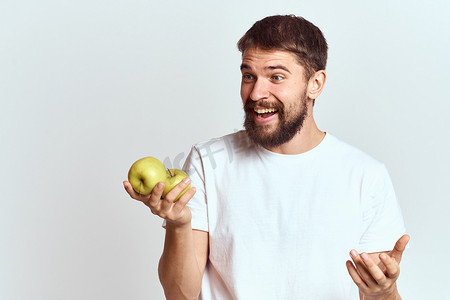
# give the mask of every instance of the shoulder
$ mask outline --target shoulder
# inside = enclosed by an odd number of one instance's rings
[[[200,148],[208,147],[212,145],[218,145],[222,144],[229,143],[234,146],[243,144],[243,143],[247,144],[250,143],[250,142],[246,133],[244,129],[239,131],[222,136],[213,138],[195,143],[194,147],[201,149]]]
[[[374,179],[387,176],[387,172],[385,164],[357,147],[345,142],[330,134],[329,139],[329,145],[328,158],[330,163],[337,167],[350,171],[355,174],[360,174],[369,179],[369,178]]]
[[[203,141],[196,143],[193,147],[198,153],[202,157],[214,155],[214,157],[221,158],[229,156],[235,156],[239,153],[245,152],[249,150],[254,149],[255,145],[251,142],[244,130],[242,130],[237,132]]]
[[[190,176],[196,174],[203,180],[213,174],[215,176],[234,168],[239,164],[244,161],[255,152],[250,150],[255,148],[250,140],[249,140],[245,131],[239,131],[234,133],[211,139],[199,142],[193,145],[189,154],[184,164],[183,169]]]
[[[347,163],[352,162],[350,163],[362,164],[370,166],[379,166],[384,165],[372,156],[367,153],[363,151],[359,148],[348,143],[330,134],[329,138],[330,140],[329,145],[330,143],[330,155],[335,158],[339,158],[343,159]]]

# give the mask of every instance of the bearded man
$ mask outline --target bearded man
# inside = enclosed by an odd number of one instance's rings
[[[317,127],[313,114],[314,103],[323,90],[326,79],[327,43],[320,29],[303,18],[290,15],[268,17],[256,22],[238,42],[238,48],[242,53],[242,71],[241,96],[245,113],[244,130],[222,137],[196,144],[187,159],[183,169],[191,176],[161,199],[164,184],[159,183],[150,196],[142,196],[133,191],[129,183],[123,182],[130,196],[149,206],[152,212],[165,220],[166,235],[165,244],[159,267],[159,274],[167,299],[305,299],[351,299],[353,292],[363,299],[400,299],[396,285],[401,257],[410,237],[405,232],[402,215],[387,171],[384,165],[368,155]],[[190,182],[193,187],[176,202],[173,201]]]

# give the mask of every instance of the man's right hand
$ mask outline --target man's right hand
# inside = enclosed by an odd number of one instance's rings
[[[151,194],[147,195],[142,195],[136,192],[128,181],[123,182],[125,190],[132,198],[141,202],[148,206],[153,214],[157,215],[176,226],[184,226],[190,224],[192,216],[190,210],[186,205],[194,195],[196,191],[194,187],[189,189],[177,202],[173,202],[177,197],[190,183],[190,179],[186,178],[177,185],[168,193],[164,199],[162,199],[162,195],[164,188],[164,183],[160,182],[156,185]]]
[[[188,186],[190,181],[188,180],[178,184],[168,193],[164,199],[161,199],[164,188],[164,184],[160,182],[153,190],[150,195],[142,195],[134,191],[131,185],[127,180],[123,182],[125,189],[132,198],[140,201],[150,208],[153,214],[157,215],[163,218],[167,221],[165,241],[163,253],[161,257],[158,269],[160,281],[164,289],[166,299],[196,299],[200,293],[203,274],[205,269],[209,252],[209,237],[208,232],[197,230],[192,230],[191,222],[192,216],[191,212],[186,205],[196,192],[195,188],[191,188],[176,202],[173,200]]]

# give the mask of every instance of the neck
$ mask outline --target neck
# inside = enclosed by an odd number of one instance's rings
[[[307,118],[306,118],[300,131],[288,142],[279,146],[267,149],[276,153],[290,155],[300,154],[309,151],[317,146],[322,141],[326,134],[326,133],[319,130],[314,120],[311,115]]]

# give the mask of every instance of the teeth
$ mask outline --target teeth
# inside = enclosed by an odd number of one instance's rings
[[[278,111],[274,108],[266,109],[256,109],[255,107],[254,111],[259,114],[266,113],[275,112]]]

